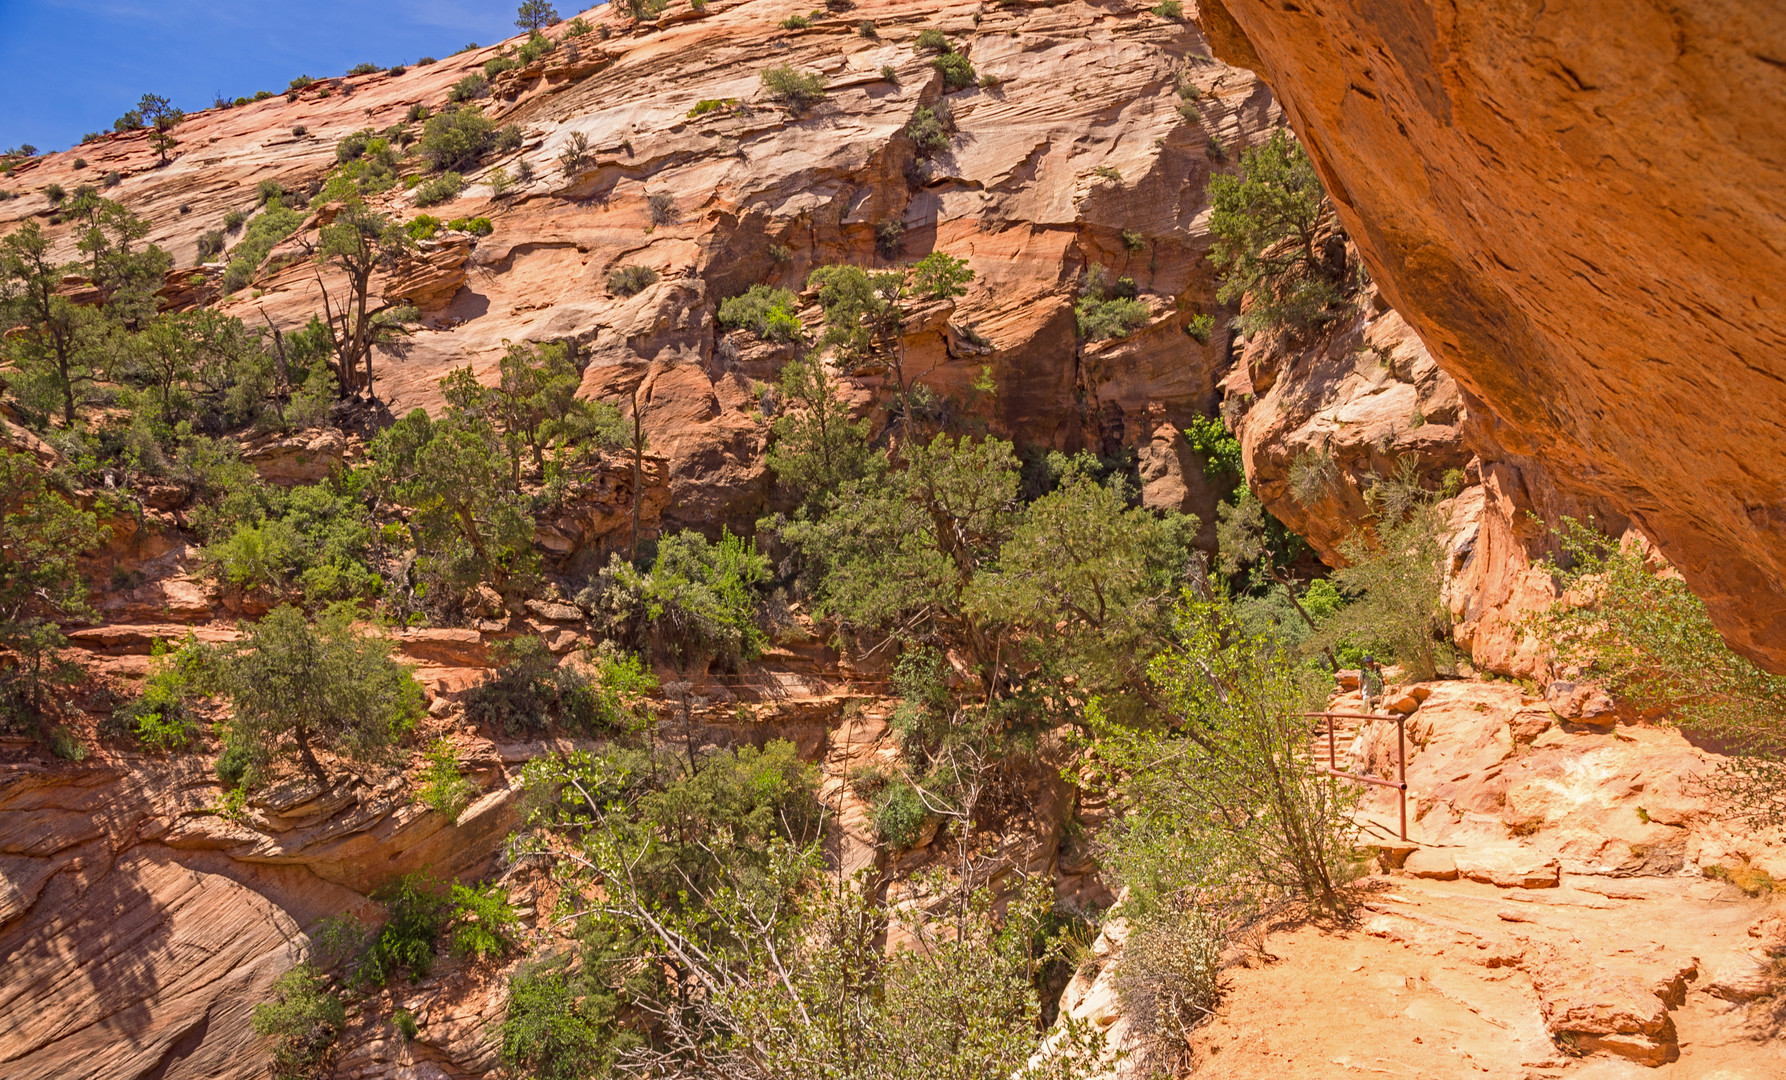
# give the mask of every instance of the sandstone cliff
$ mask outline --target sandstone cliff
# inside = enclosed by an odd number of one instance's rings
[[[1539,461],[1561,488],[1579,498],[1604,499],[1654,539],[1705,601],[1732,646],[1776,671],[1786,669],[1786,442],[1780,425],[1786,300],[1775,285],[1786,268],[1786,164],[1778,150],[1786,141],[1785,18],[1777,5],[1748,0],[1706,4],[1568,4],[1346,0],[1316,5],[1204,0],[1198,17],[1219,57],[1259,72],[1277,94],[1384,293],[1420,334],[1471,405],[1473,437],[1497,445],[1517,469]]]

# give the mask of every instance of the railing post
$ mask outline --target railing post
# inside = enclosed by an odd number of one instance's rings
[[[1398,792],[1400,804],[1400,839],[1405,842],[1408,838],[1407,831],[1407,810],[1406,801],[1407,795],[1405,741],[1405,732],[1406,716],[1397,719],[1398,739]]]

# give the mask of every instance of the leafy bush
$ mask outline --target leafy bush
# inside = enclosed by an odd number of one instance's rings
[[[224,273],[222,287],[225,294],[237,291],[250,282],[274,246],[297,229],[304,219],[304,214],[294,209],[287,209],[276,194],[269,197],[264,210],[249,222],[244,236],[234,250]]]
[[[1107,272],[1095,265],[1088,270],[1081,297],[1074,307],[1080,337],[1088,341],[1125,337],[1144,326],[1151,318],[1152,312],[1145,303],[1135,298],[1132,281],[1123,278],[1115,285],[1109,284]],[[1129,283],[1126,289],[1122,287],[1124,282]]]
[[[451,891],[451,951],[454,956],[469,957],[480,963],[502,957],[514,949],[519,919],[508,898],[507,890],[491,884],[472,886],[454,884]]]
[[[1724,811],[1758,829],[1786,823],[1786,677],[1770,674],[1732,650],[1711,620],[1704,605],[1683,580],[1652,565],[1643,546],[1604,536],[1593,524],[1565,518],[1559,533],[1560,556],[1546,566],[1562,584],[1565,598],[1527,619],[1527,627],[1550,652],[1558,670],[1576,669],[1634,707],[1721,741],[1734,756],[1721,765],[1713,786],[1725,799]]]
[[[787,64],[763,70],[761,78],[771,97],[785,105],[791,114],[798,115],[823,99],[825,95],[825,76],[816,72],[801,72]]]
[[[906,227],[902,219],[888,219],[875,223],[876,250],[885,258],[896,258],[903,250]]]
[[[164,642],[157,638],[152,645],[152,672],[139,695],[113,712],[111,727],[132,733],[145,748],[154,751],[175,751],[189,748],[200,737],[201,729],[190,707],[191,702],[203,693],[210,652],[189,635],[181,647],[170,652]]]
[[[287,90],[294,91],[302,90],[314,84],[317,80],[307,75],[301,75],[290,80]]]
[[[576,16],[568,23],[565,32],[565,37],[578,37],[588,33],[594,28],[581,16]]]
[[[372,538],[357,481],[346,480],[257,492],[257,503],[203,549],[208,569],[235,588],[280,598],[298,591],[311,605],[374,596],[382,590],[382,581],[368,563]]]
[[[507,736],[545,732],[555,728],[592,735],[615,733],[625,721],[608,707],[589,680],[574,667],[561,666],[537,636],[524,636],[498,645],[498,666],[464,696],[465,718]]]
[[[637,1042],[637,1036],[620,1036],[614,1023],[618,1000],[613,991],[589,978],[587,968],[571,969],[569,956],[555,956],[521,967],[510,984],[509,1002],[501,1030],[501,1057],[505,1064],[525,1069],[540,1080],[582,1080],[586,1077],[606,1075],[618,1049]]]
[[[891,851],[905,850],[917,842],[929,817],[916,790],[903,781],[886,784],[871,802],[871,813],[877,836]]]
[[[1162,18],[1174,21],[1183,21],[1184,16],[1183,7],[1181,0],[1161,0],[1161,2],[1149,9],[1154,14]]]
[[[386,907],[387,920],[356,968],[355,975],[363,985],[384,986],[400,972],[407,971],[413,983],[430,974],[435,956],[434,943],[444,929],[449,903],[440,893],[437,883],[419,873],[400,877],[372,893],[372,898]]]
[[[661,538],[652,568],[644,574],[616,556],[578,600],[585,610],[596,612],[592,620],[612,636],[668,655],[683,663],[706,659],[726,670],[736,670],[759,654],[767,638],[758,622],[759,590],[769,579],[768,560],[756,550],[755,542],[724,532],[716,545],[691,530]]]
[[[459,771],[456,750],[450,740],[442,738],[430,745],[425,755],[425,765],[421,775],[422,782],[417,794],[417,801],[438,813],[450,824],[456,824],[459,816],[476,796],[477,788]]]
[[[415,205],[422,207],[431,206],[456,199],[465,187],[465,182],[461,174],[455,171],[448,171],[437,177],[423,183],[416,188],[414,196]]]
[[[225,240],[222,230],[213,230],[200,234],[197,243],[197,258],[201,263],[211,261],[224,250]]]
[[[1239,480],[1244,476],[1242,449],[1239,440],[1218,417],[1195,416],[1184,431],[1191,449],[1205,460],[1207,476]]]
[[[391,77],[398,77],[406,74],[407,68],[400,64],[390,67],[386,73]]]
[[[810,19],[805,16],[796,14],[783,19],[779,24],[780,28],[790,30],[797,30],[809,28],[812,24]]]
[[[914,42],[914,51],[921,52],[948,53],[952,51],[952,47],[943,32],[939,29],[932,27],[921,31]]]
[[[449,229],[465,232],[475,236],[485,236],[493,232],[493,225],[488,217],[479,216],[474,218],[459,218],[453,219],[446,224]]]
[[[383,70],[379,65],[369,62],[365,62],[356,65],[347,71],[347,76],[362,76],[377,73]]]
[[[426,121],[417,151],[435,171],[456,171],[475,166],[498,144],[498,136],[494,123],[475,108],[458,108],[433,116]]]
[[[631,296],[641,292],[657,281],[658,275],[652,268],[636,265],[627,265],[615,269],[609,274],[608,289],[617,296]]]
[[[914,110],[913,117],[904,128],[904,132],[913,142],[920,156],[928,157],[948,149],[952,125],[946,120],[946,114],[941,116],[929,106],[920,105]]]
[[[719,307],[718,322],[726,328],[748,328],[764,340],[783,342],[798,340],[802,331],[802,324],[795,314],[797,299],[790,290],[758,284],[753,286],[744,294],[724,300]]]
[[[957,90],[975,85],[978,77],[966,54],[947,52],[931,58],[930,65],[942,75],[945,90]]]
[[[251,1025],[258,1036],[273,1039],[273,1075],[276,1080],[309,1080],[326,1075],[334,1046],[346,1023],[345,1005],[331,987],[327,976],[307,961],[286,972],[273,985],[274,1000],[254,1006]]]
[[[497,56],[486,61],[483,66],[483,73],[486,80],[491,80],[501,73],[519,68],[521,64],[517,59],[506,56]]]
[[[225,233],[233,233],[239,231],[248,219],[247,213],[239,209],[230,209],[225,215],[223,224]]]
[[[1191,317],[1186,323],[1184,329],[1186,334],[1201,343],[1207,344],[1213,335],[1215,327],[1215,319],[1212,314],[1200,313]]]
[[[448,93],[448,101],[455,104],[463,103],[486,96],[488,92],[488,80],[483,74],[474,72],[465,76],[453,84]]]
[[[419,241],[432,239],[437,233],[444,223],[440,219],[427,214],[421,214],[407,223],[404,227],[407,234],[414,240]]]

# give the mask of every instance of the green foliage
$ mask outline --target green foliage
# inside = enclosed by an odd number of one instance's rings
[[[1249,332],[1283,326],[1300,332],[1337,317],[1342,308],[1342,288],[1346,274],[1343,244],[1334,254],[1332,240],[1317,243],[1331,217],[1318,179],[1301,145],[1281,129],[1265,144],[1243,151],[1239,175],[1217,175],[1210,180],[1211,231],[1216,240],[1210,256],[1222,275],[1218,298],[1229,303],[1251,297],[1241,325]]]
[[[637,1043],[637,1036],[624,1031],[616,1024],[617,996],[613,991],[591,978],[587,966],[571,967],[569,955],[549,957],[521,968],[511,982],[508,1005],[501,1032],[503,1062],[541,1080],[583,1080],[587,1077],[609,1075],[616,1053]]]
[[[1135,297],[1131,281],[1125,289],[1126,277],[1112,287],[1102,266],[1094,265],[1088,270],[1081,297],[1074,308],[1079,336],[1088,341],[1126,337],[1144,326],[1153,316],[1147,304]]]
[[[477,788],[459,770],[456,749],[450,740],[443,738],[431,743],[425,755],[417,801],[438,813],[450,824],[456,824],[459,816],[477,795]]]
[[[92,617],[85,584],[79,572],[78,556],[109,539],[109,531],[98,526],[94,512],[81,510],[47,484],[45,474],[30,454],[0,449],[0,646],[12,655],[0,667],[0,727],[41,716],[53,691],[79,676],[59,659],[63,641],[59,620]]]
[[[636,23],[656,18],[668,6],[668,0],[616,0],[621,10],[625,12],[632,21]]]
[[[1219,417],[1194,416],[1184,432],[1192,450],[1205,460],[1205,474],[1212,478],[1225,478],[1237,481],[1243,478],[1243,460],[1240,442]]]
[[[307,623],[301,611],[291,606],[278,607],[259,622],[245,626],[242,640],[219,649],[217,685],[234,707],[227,729],[230,744],[250,748],[257,763],[264,763],[289,745],[309,772],[320,781],[327,779],[313,751],[320,745],[351,761],[386,760],[392,747],[413,725],[423,711],[423,693],[407,669],[391,659],[391,643],[384,638],[363,634],[352,624],[356,611],[339,603],[325,610],[315,625]]]
[[[1162,908],[1133,921],[1112,980],[1125,1017],[1129,1018],[1128,1041],[1132,1053],[1128,1065],[1143,1077],[1180,1076],[1190,1064],[1191,1031],[1214,1015],[1223,995],[1221,955],[1229,936],[1231,915],[1210,904],[1204,907]]]
[[[901,782],[888,783],[875,797],[869,805],[877,837],[892,851],[899,851],[909,848],[918,841],[929,816],[916,790],[909,784]]]
[[[785,105],[791,115],[797,116],[823,99],[825,95],[825,77],[819,72],[801,72],[787,64],[763,70],[760,77],[771,97]]]
[[[1557,669],[1597,681],[1623,701],[1644,712],[1663,715],[1686,728],[1718,740],[1733,758],[1722,765],[1713,788],[1725,797],[1727,813],[1756,827],[1773,827],[1786,821],[1786,678],[1768,673],[1732,651],[1709,617],[1703,603],[1678,576],[1652,564],[1641,544],[1608,538],[1589,523],[1564,518],[1558,537],[1562,556],[1547,565],[1564,590],[1564,599],[1528,619],[1527,628],[1550,653]]]
[[[914,43],[914,52],[948,53],[952,51],[952,47],[943,32],[939,29],[931,27],[920,32]]]
[[[486,96],[488,92],[488,80],[482,73],[474,72],[465,76],[453,84],[448,91],[448,101],[452,104],[462,104]]]
[[[730,111],[736,104],[737,98],[725,98],[723,99],[701,99],[688,111],[687,116],[692,119],[717,111],[724,110]]]
[[[975,85],[977,78],[975,70],[965,54],[956,52],[946,52],[931,58],[930,65],[941,74],[946,91],[962,89]]]
[[[456,956],[469,957],[479,964],[503,957],[516,948],[519,919],[509,900],[507,890],[492,884],[469,886],[455,883],[450,892],[451,953]]]
[[[783,29],[792,30],[807,29],[813,24],[808,17],[796,14],[783,19],[778,25]]]
[[[582,16],[576,16],[567,24],[564,36],[568,38],[582,36],[590,32],[594,28]]]
[[[538,570],[538,557],[533,548],[534,521],[528,502],[515,485],[512,466],[491,421],[475,412],[454,409],[437,422],[418,408],[376,437],[371,448],[380,483],[395,501],[411,509],[407,526],[418,552],[418,570],[438,583],[461,592],[485,580],[501,588],[533,580]]]
[[[974,278],[974,271],[968,267],[966,261],[939,251],[932,251],[913,267],[911,287],[913,294],[931,300],[941,300],[966,295],[966,284]]]
[[[887,259],[897,258],[903,249],[906,227],[903,219],[886,219],[875,224],[876,251]]]
[[[284,973],[274,984],[272,1001],[254,1006],[251,1023],[256,1035],[273,1040],[273,1075],[276,1080],[314,1080],[329,1074],[334,1045],[346,1024],[345,1007],[324,973],[307,961]]]
[[[634,296],[657,281],[658,275],[656,271],[648,267],[636,265],[625,265],[617,268],[610,273],[608,280],[608,289],[617,296]]]
[[[506,55],[494,57],[484,62],[483,69],[484,77],[489,80],[506,71],[513,70],[520,66],[520,62],[515,58]]]
[[[475,236],[487,236],[495,230],[489,217],[479,216],[472,218],[455,218],[447,223],[447,228],[468,233]]]
[[[404,227],[407,234],[414,240],[419,241],[432,239],[444,224],[440,219],[427,214],[421,214],[407,223]]]
[[[295,231],[305,218],[300,211],[286,208],[278,194],[272,194],[266,201],[264,210],[249,221],[243,238],[236,246],[225,270],[222,285],[225,294],[238,291],[252,280],[275,245]]]
[[[536,30],[529,32],[528,39],[517,49],[517,57],[522,65],[531,65],[555,49],[555,44],[548,38]]]
[[[297,91],[305,89],[314,84],[317,80],[307,75],[301,75],[290,80],[288,86],[288,90],[293,91]]]
[[[1323,644],[1354,643],[1380,660],[1394,660],[1414,680],[1431,679],[1455,655],[1450,641],[1451,617],[1443,595],[1450,554],[1445,542],[1447,518],[1438,493],[1420,489],[1415,455],[1405,455],[1395,476],[1375,482],[1366,497],[1378,514],[1371,532],[1357,531],[1339,546],[1348,565],[1334,572],[1331,579],[1344,596],[1357,598],[1327,620],[1316,640]]]
[[[1247,634],[1224,603],[1186,596],[1178,610],[1174,644],[1151,661],[1150,679],[1166,711],[1165,724],[1143,728],[1113,723],[1094,707],[1086,711],[1125,814],[1110,837],[1111,867],[1130,891],[1131,912],[1210,909],[1238,918],[1282,900],[1298,900],[1318,911],[1342,913],[1349,904],[1341,888],[1355,872],[1352,849],[1357,827],[1349,814],[1356,794],[1306,767],[1309,727],[1301,714],[1318,696],[1318,687],[1303,684],[1300,670],[1274,642]]]
[[[147,750],[167,752],[188,749],[200,737],[201,729],[191,710],[191,703],[201,695],[207,682],[211,652],[189,634],[179,649],[169,651],[163,640],[157,639],[152,644],[152,669],[139,695],[113,712],[111,727],[131,732]]]
[[[378,73],[383,70],[379,65],[369,62],[363,62],[349,69],[346,74],[351,77]]]
[[[764,340],[783,342],[798,340],[802,331],[801,322],[795,313],[798,305],[797,299],[791,291],[760,284],[751,286],[746,293],[724,300],[719,307],[718,318],[720,325],[729,328],[748,328]]]
[[[1161,0],[1161,2],[1149,9],[1154,14],[1162,18],[1174,21],[1183,21],[1184,15],[1183,6],[1181,0]]]
[[[716,545],[694,531],[684,531],[661,538],[651,570],[642,573],[616,556],[578,600],[586,609],[596,612],[593,620],[611,636],[642,649],[651,649],[684,666],[706,660],[732,672],[759,655],[767,638],[758,622],[759,592],[769,579],[769,563],[752,541],[724,532]]]
[[[575,665],[560,665],[537,636],[523,636],[500,645],[497,668],[465,696],[466,718],[508,736],[544,733],[554,729],[591,736],[615,736],[639,728],[644,724],[643,698],[657,687],[654,676],[633,656],[605,655],[598,657],[592,679]]]
[[[519,28],[530,32],[530,37],[542,28],[553,24],[559,21],[559,16],[554,6],[547,0],[524,0],[518,5],[515,25]]]
[[[953,126],[946,113],[940,114],[928,106],[920,105],[914,111],[912,118],[902,130],[912,140],[919,156],[928,158],[948,149]]]
[[[1206,313],[1200,313],[1191,317],[1186,323],[1184,328],[1186,334],[1201,343],[1206,344],[1210,341],[1215,329],[1215,319],[1213,315]]]
[[[832,379],[817,354],[783,365],[777,393],[784,409],[774,422],[767,462],[777,477],[801,502],[816,508],[845,482],[862,479],[874,462],[868,447],[869,420],[853,418],[849,405],[839,397]]]
[[[413,983],[429,975],[435,956],[434,943],[445,927],[450,903],[440,892],[438,883],[421,874],[410,874],[398,878],[372,893],[372,898],[385,906],[387,920],[354,970],[357,981],[366,986],[383,986],[401,972],[407,971]]]
[[[906,274],[903,270],[869,271],[857,266],[823,266],[808,275],[808,290],[816,288],[825,319],[825,330],[820,342],[821,347],[835,347],[842,358],[848,360],[860,359],[896,340],[906,294]]]
[[[417,186],[413,200],[418,207],[433,206],[456,199],[465,187],[465,181],[459,172],[449,171]]]
[[[375,596],[382,590],[382,580],[369,564],[372,534],[358,478],[346,477],[287,489],[268,488],[255,491],[252,503],[241,511],[233,524],[203,549],[207,567],[225,582],[248,593],[261,593],[284,599],[298,593],[310,605]]]

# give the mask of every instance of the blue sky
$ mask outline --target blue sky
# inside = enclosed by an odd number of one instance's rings
[[[208,107],[217,92],[231,98],[263,89],[279,91],[298,74],[337,75],[365,60],[384,65],[449,54],[473,40],[483,45],[514,35],[515,0],[238,0],[0,0],[0,102],[0,149],[28,143],[43,151],[67,149],[89,131],[105,130],[146,92],[161,94],[188,111]],[[582,8],[584,0],[557,3],[565,17]]]

